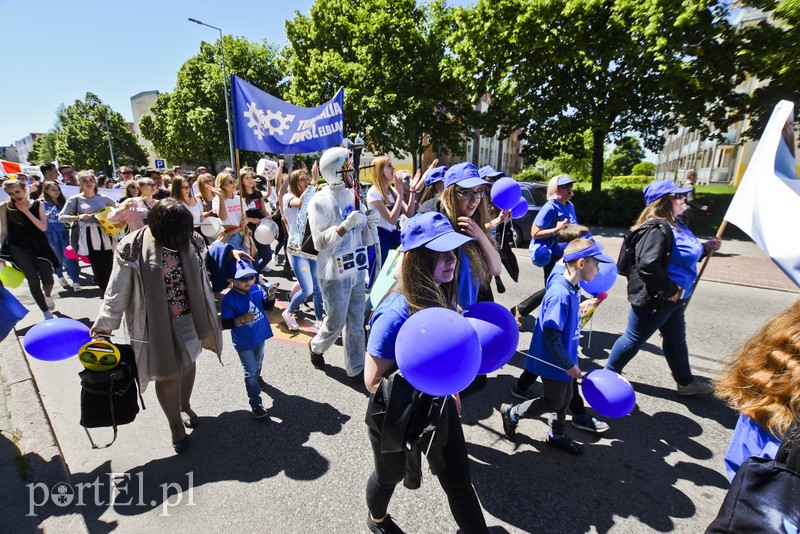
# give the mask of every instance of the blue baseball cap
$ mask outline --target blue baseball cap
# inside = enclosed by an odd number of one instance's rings
[[[564,186],[575,183],[578,181],[574,179],[567,175],[563,175],[558,178],[557,183],[558,187]]]
[[[429,186],[444,180],[446,171],[448,170],[448,166],[439,166],[432,169],[425,177],[424,182],[425,186]]]
[[[679,187],[669,180],[652,181],[644,190],[644,194],[647,206],[654,201],[668,194],[685,194],[691,191],[691,188],[683,188]]]
[[[438,252],[445,252],[453,250],[474,239],[454,230],[449,220],[445,215],[435,211],[418,214],[407,221],[401,232],[401,246],[403,251],[407,251],[422,247]]]
[[[609,255],[603,253],[604,247],[594,241],[591,245],[582,249],[563,256],[563,261],[566,263],[574,261],[583,258],[594,257],[599,261],[605,263],[616,263]]]
[[[458,184],[462,188],[468,189],[479,186],[488,185],[488,182],[480,177],[477,167],[471,163],[463,162],[450,167],[445,174],[445,188],[449,187],[454,184]]]
[[[237,280],[241,278],[250,274],[257,275],[257,272],[249,261],[245,260],[239,260],[231,263],[230,274],[232,275],[229,277]]]
[[[496,170],[491,165],[486,165],[478,170],[480,178],[489,179],[502,177],[506,176],[504,172]]]

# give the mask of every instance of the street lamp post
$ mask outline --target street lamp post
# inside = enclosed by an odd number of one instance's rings
[[[114,155],[112,143],[110,130],[108,120],[108,109],[105,109],[105,123],[111,159],[112,172],[111,176],[113,177],[117,169],[116,168]]]
[[[194,23],[214,29],[219,31],[220,37],[220,43],[222,54],[223,80],[225,99],[226,119],[229,141],[229,154],[232,167],[236,168],[236,163],[234,157],[234,145],[233,134],[231,124],[227,74],[224,50],[223,34],[220,28],[204,23],[196,19],[188,18],[189,21]],[[235,170],[238,175],[238,169],[235,169]]]

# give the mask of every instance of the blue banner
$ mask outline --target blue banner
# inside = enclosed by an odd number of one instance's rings
[[[343,139],[343,88],[339,89],[333,99],[319,106],[310,108],[296,106],[272,96],[231,74],[235,144],[238,149],[262,152],[294,154],[314,152],[340,145]]]

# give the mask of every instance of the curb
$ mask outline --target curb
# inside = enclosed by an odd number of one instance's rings
[[[16,461],[11,465],[16,471],[16,480],[12,480],[11,484],[16,484],[22,492],[17,499],[13,494],[9,496],[9,505],[2,510],[4,529],[12,526],[14,531],[29,532],[89,532],[82,514],[73,507],[60,507],[53,504],[47,504],[35,509],[34,515],[30,515],[30,484],[43,485],[39,488],[51,488],[56,484],[65,482],[71,485],[72,481],[50,421],[42,404],[38,389],[15,329],[0,344],[0,372],[3,381],[9,429],[15,429],[17,454],[27,469],[27,480],[23,479]]]

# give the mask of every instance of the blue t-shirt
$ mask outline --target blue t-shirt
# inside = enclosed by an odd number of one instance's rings
[[[562,204],[556,200],[549,200],[540,210],[532,223],[541,229],[551,229],[555,227],[559,221],[566,219],[569,224],[577,224],[577,217],[574,206],[569,200],[566,204]],[[557,236],[552,236],[541,240],[537,239],[536,241],[543,242],[547,242],[553,253],[556,258],[563,256],[563,248],[557,247],[558,241]]]
[[[697,277],[697,264],[704,251],[703,246],[692,232],[685,226],[678,222],[678,228],[672,227],[674,238],[673,248],[670,262],[667,269],[670,279],[675,283],[686,290],[683,296],[684,299],[689,298],[692,292],[693,286]]]
[[[752,419],[740,413],[728,450],[724,458],[725,466],[728,478],[732,480],[742,463],[751,457],[767,458],[772,459],[776,457],[780,444],[780,440],[762,428]]]
[[[367,353],[377,358],[386,359],[395,359],[395,342],[400,329],[410,315],[406,299],[399,293],[394,292],[384,298],[375,311],[370,321],[370,334],[367,349]]]
[[[48,215],[47,220],[47,232],[53,232],[51,233],[60,232],[67,233],[68,231],[64,223],[59,222],[58,217],[60,211],[63,206],[59,207],[44,200],[44,209]]]
[[[477,302],[480,286],[480,281],[475,278],[473,274],[470,259],[463,246],[458,249],[459,259],[458,279],[457,292],[458,304],[462,309],[466,309],[473,304]]]
[[[580,334],[579,307],[579,289],[570,283],[562,276],[553,276],[547,288],[539,315],[537,318],[529,351],[530,355],[548,362],[553,365],[545,364],[533,358],[527,358],[525,365],[526,369],[538,375],[552,380],[567,381],[572,380],[559,360],[549,349],[544,338],[544,327],[561,331],[561,340],[573,366],[578,363],[578,349]]]
[[[233,319],[246,314],[250,311],[254,311],[255,317],[253,322],[231,329],[233,343],[235,350],[249,350],[257,347],[273,336],[272,330],[263,308],[263,302],[267,296],[259,284],[252,284],[249,294],[243,294],[232,288],[221,300],[221,319]]]

